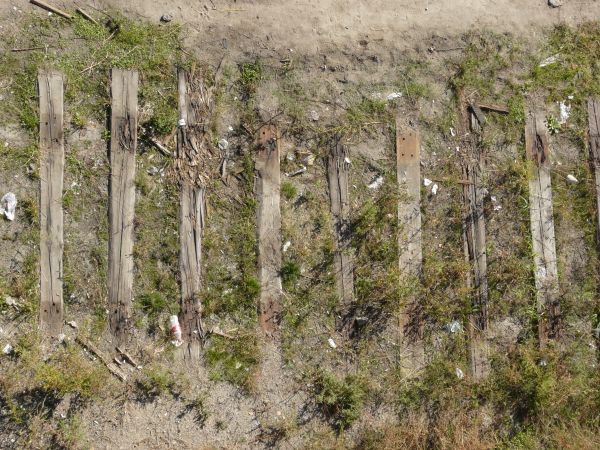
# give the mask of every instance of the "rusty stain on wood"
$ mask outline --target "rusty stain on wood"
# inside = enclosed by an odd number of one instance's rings
[[[138,72],[118,69],[111,69],[111,127],[110,160],[111,169],[110,180],[109,224],[108,289],[109,324],[111,331],[120,343],[124,341],[129,333],[132,306],[134,219],[135,187],[135,157],[137,145],[137,108]]]
[[[354,258],[351,246],[350,215],[349,182],[351,160],[350,160],[348,148],[340,142],[338,137],[332,144],[327,160],[328,181],[331,210],[334,220],[334,230],[336,245],[334,257],[334,269],[339,300],[342,311],[342,320],[337,328],[343,328],[349,326],[352,318],[345,317],[354,298]]]
[[[560,312],[554,224],[553,214],[551,180],[549,162],[549,149],[548,134],[544,121],[544,116],[541,109],[535,107],[526,111],[526,154],[533,167],[533,174],[529,180],[530,222],[535,269],[535,282],[537,293],[538,331],[539,341],[542,348],[546,345],[548,340],[558,336],[558,320]]]
[[[256,193],[258,201],[257,220],[258,246],[258,270],[261,289],[259,304],[259,318],[262,330],[268,334],[276,330],[279,324],[282,310],[282,287],[280,274],[282,257],[281,252],[280,178],[280,157],[279,140],[276,127],[272,125],[264,125],[259,129],[257,142],[258,146],[255,157],[255,168],[257,175],[257,182]]]
[[[61,333],[63,321],[63,212],[62,207],[64,159],[63,112],[63,75],[55,72],[42,73],[38,75],[40,118],[40,283],[40,324],[43,331],[54,337]]]
[[[420,185],[421,181],[420,168],[420,134],[415,130],[403,127],[398,117],[396,125],[397,180],[399,192],[398,203],[398,221],[399,227],[398,238],[399,265],[401,281],[419,283],[422,270],[422,240],[420,198]],[[418,304],[418,299],[410,298],[401,312],[399,324],[401,335],[401,370],[404,376],[411,377],[417,374],[425,365],[425,357],[422,339],[423,328],[422,313],[422,306]]]
[[[463,208],[463,240],[465,259],[469,264],[470,272],[467,277],[467,286],[472,293],[471,307],[472,311],[469,315],[468,331],[469,337],[469,357],[471,373],[475,380],[480,380],[486,377],[490,372],[489,351],[489,344],[487,340],[487,332],[489,323],[488,314],[488,290],[486,241],[484,207],[484,192],[482,186],[482,174],[484,163],[484,159],[481,153],[480,140],[481,127],[485,121],[482,112],[473,105],[468,106],[463,100],[461,106],[461,130],[465,155],[462,166],[463,177],[470,182],[462,186]]]

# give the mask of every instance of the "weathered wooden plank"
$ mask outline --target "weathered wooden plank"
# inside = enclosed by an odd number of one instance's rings
[[[40,324],[43,331],[55,336],[61,333],[63,321],[63,214],[62,206],[64,158],[63,114],[63,75],[55,72],[39,73],[38,79],[40,110],[40,271]]]
[[[279,140],[276,127],[272,125],[265,125],[258,130],[258,144],[255,159],[255,168],[257,175],[257,184],[256,193],[258,201],[257,220],[258,246],[258,270],[261,289],[259,305],[259,318],[262,329],[267,334],[275,331],[279,323],[282,309],[282,287],[280,274],[282,257],[281,252],[281,224],[280,201],[280,157]]]
[[[349,184],[350,161],[348,148],[337,141],[332,146],[327,161],[328,178],[331,209],[335,223],[335,230],[336,246],[334,260],[334,267],[339,298],[343,308],[347,307],[353,300],[354,284],[353,280],[354,272],[354,260],[351,247]]]
[[[422,234],[421,230],[420,191],[420,137],[418,131],[404,127],[398,117],[396,125],[397,180],[399,192],[398,203],[398,241],[399,263],[401,282],[418,282],[422,272]],[[425,357],[422,339],[422,325],[421,308],[416,298],[408,298],[399,316],[401,368],[402,376],[409,377],[416,375],[425,365]]]
[[[396,135],[397,157],[397,179],[399,187],[398,217],[400,231],[398,235],[399,267],[402,274],[413,276],[420,276],[422,269],[422,250],[421,227],[420,196],[420,138],[417,130],[403,129],[398,122]]]
[[[537,292],[538,330],[540,346],[544,347],[549,339],[556,337],[558,333],[559,301],[559,290],[557,268],[550,171],[549,164],[549,156],[548,133],[544,123],[544,116],[540,109],[534,108],[526,111],[526,156],[532,162],[533,172],[529,180],[530,222],[535,269],[535,283]]]
[[[111,131],[110,154],[111,173],[110,177],[108,283],[109,327],[118,341],[124,341],[129,331],[133,292],[133,256],[134,230],[135,179],[135,157],[137,145],[137,107],[138,75],[137,71],[115,69],[111,70]]]
[[[590,158],[594,172],[596,197],[596,204],[597,224],[600,224],[600,102],[600,98],[590,98],[588,101],[588,112],[589,134]],[[598,253],[600,256],[600,225],[596,228],[596,244],[598,249]]]
[[[488,291],[486,242],[484,208],[484,194],[481,181],[484,161],[480,151],[479,136],[484,119],[483,114],[472,106],[468,107],[463,103],[461,112],[462,116],[461,130],[465,154],[462,167],[463,177],[467,182],[462,185],[463,207],[463,233],[465,257],[470,267],[470,272],[467,278],[467,287],[472,291],[471,309],[468,326],[469,340],[469,357],[472,379],[480,380],[486,377],[490,371],[489,360],[489,345],[487,341],[488,317]]]
[[[180,185],[180,220],[179,224],[180,244],[181,311],[180,320],[184,343],[183,358],[191,361],[199,359],[202,342],[205,333],[202,322],[202,305],[200,296],[202,284],[202,237],[205,226],[205,193],[208,147],[205,134],[204,123],[208,115],[210,98],[201,80],[193,78],[181,68],[178,72],[179,106],[179,124],[177,134],[177,149],[175,166],[176,176]]]

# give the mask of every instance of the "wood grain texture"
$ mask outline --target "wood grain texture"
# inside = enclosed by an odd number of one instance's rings
[[[471,305],[472,311],[469,315],[468,329],[469,337],[469,358],[471,374],[474,380],[483,380],[490,372],[489,351],[489,345],[487,340],[488,320],[488,293],[486,240],[484,206],[484,192],[482,186],[482,176],[484,161],[480,147],[480,139],[481,127],[485,120],[483,113],[476,108],[463,104],[462,111],[461,132],[463,136],[463,145],[465,153],[462,164],[463,178],[466,182],[462,186],[463,210],[463,235],[465,259],[469,264],[470,272],[467,278],[467,286],[472,293]]]
[[[111,73],[111,129],[110,158],[111,170],[109,186],[110,199],[109,208],[108,300],[109,310],[109,322],[110,330],[119,342],[125,341],[129,334],[133,293],[133,254],[134,232],[135,180],[135,158],[137,146],[137,107],[138,75],[136,71],[113,69]]]
[[[589,135],[590,158],[594,174],[596,198],[596,206],[597,224],[600,224],[600,98],[590,98],[588,101],[588,113]],[[599,256],[600,254],[600,226],[597,226],[596,231],[596,243]]]
[[[276,330],[280,321],[282,309],[282,287],[280,274],[282,257],[281,252],[281,224],[280,201],[280,156],[279,141],[276,127],[272,125],[265,125],[258,130],[257,151],[255,157],[255,168],[257,175],[256,195],[258,200],[257,219],[258,247],[258,270],[261,289],[259,304],[259,320],[263,331],[268,334]]]
[[[352,303],[354,296],[354,260],[351,247],[349,186],[350,163],[349,150],[337,140],[332,146],[328,155],[327,164],[329,191],[331,210],[334,220],[336,246],[334,258],[334,268],[339,299],[343,309]]]
[[[64,161],[63,108],[63,77],[59,72],[39,73],[38,78],[40,117],[40,276],[40,325],[44,333],[55,336],[61,333],[63,321],[63,212],[62,205]]]
[[[201,350],[205,332],[202,321],[202,304],[200,295],[202,286],[202,238],[205,226],[205,186],[206,180],[203,176],[208,162],[200,156],[206,151],[206,138],[203,122],[208,114],[206,106],[202,83],[193,83],[187,71],[178,69],[179,110],[180,124],[177,131],[176,176],[179,181],[180,194],[179,223],[180,248],[179,263],[180,267],[181,309],[179,317],[184,343],[182,350],[184,360],[195,361],[201,359]]]
[[[396,128],[397,181],[399,190],[398,203],[398,241],[399,263],[401,282],[409,282],[420,283],[420,278],[422,271],[422,237],[420,201],[421,197],[420,150],[420,137],[418,131],[403,127],[398,117]],[[422,338],[423,329],[422,308],[417,298],[411,297],[407,301],[400,313],[399,319],[401,354],[401,371],[404,377],[410,378],[417,375],[425,365],[425,356]]]
[[[560,312],[559,299],[559,291],[553,213],[551,180],[549,162],[549,150],[548,134],[544,121],[544,115],[541,108],[534,107],[526,111],[526,150],[527,158],[532,162],[533,173],[529,180],[530,222],[534,257],[537,306],[539,320],[538,325],[538,333],[540,345],[543,349],[549,339],[557,337],[558,333],[558,320]]]

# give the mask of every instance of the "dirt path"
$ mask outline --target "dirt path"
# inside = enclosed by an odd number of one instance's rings
[[[201,41],[205,44],[198,51],[209,54],[217,49],[231,54],[282,51],[298,54],[322,53],[332,47],[357,48],[372,46],[407,48],[434,35],[444,36],[461,33],[474,28],[488,28],[495,31],[527,34],[534,33],[541,27],[564,22],[569,24],[600,18],[600,3],[592,0],[566,0],[561,8],[550,8],[545,0],[378,0],[351,3],[341,0],[211,0],[193,3],[183,0],[167,0],[157,7],[155,0],[139,0],[124,2],[117,0],[96,0],[88,2],[99,8],[105,5],[114,8],[124,8],[127,13],[138,14],[146,18],[158,20],[163,13],[171,14],[174,21],[189,25],[191,42]]]

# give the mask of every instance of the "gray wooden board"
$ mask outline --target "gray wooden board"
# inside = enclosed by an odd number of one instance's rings
[[[413,282],[418,283],[422,270],[422,240],[420,198],[420,136],[416,130],[404,128],[398,119],[396,129],[397,179],[399,193],[398,200],[398,241],[399,263],[401,282]],[[425,365],[425,357],[422,339],[422,326],[421,307],[417,303],[418,299],[409,298],[400,315],[399,325],[401,333],[401,370],[403,375],[407,377],[415,376]]]
[[[331,209],[334,220],[336,244],[334,259],[336,281],[339,298],[343,307],[347,306],[352,302],[354,285],[353,281],[354,271],[354,261],[351,247],[350,220],[349,185],[350,160],[347,147],[336,141],[332,146],[327,161],[328,178]]]
[[[124,341],[129,331],[133,293],[133,253],[134,231],[135,177],[135,157],[137,145],[137,113],[138,72],[114,69],[111,72],[111,127],[110,160],[111,170],[109,188],[110,195],[109,210],[108,300],[109,310],[109,326],[118,341]]]
[[[530,222],[534,260],[534,269],[538,316],[539,314],[538,331],[540,346],[544,347],[549,338],[556,337],[558,331],[557,324],[559,313],[559,293],[553,213],[551,181],[549,162],[548,132],[544,123],[544,115],[540,109],[534,108],[526,111],[526,153],[533,166],[533,174],[529,180]]]
[[[197,167],[192,168],[190,162],[195,161],[199,143],[204,139],[204,131],[201,125],[201,113],[198,109],[199,103],[191,100],[197,93],[192,92],[193,88],[189,81],[187,72],[181,69],[178,72],[179,106],[180,123],[186,124],[178,126],[177,143],[177,168],[188,172],[184,174],[180,173],[180,198],[179,219],[180,252],[179,256],[181,299],[180,323],[184,342],[183,349],[183,358],[191,361],[199,359],[204,330],[202,324],[202,305],[200,295],[202,284],[202,237],[205,224],[205,188],[198,181]]]
[[[590,156],[594,171],[596,200],[597,227],[596,234],[596,242],[600,252],[600,98],[590,98],[588,101],[588,112],[589,134]]]
[[[280,179],[280,156],[279,141],[276,127],[272,125],[265,125],[259,129],[257,142],[258,144],[255,156],[255,168],[257,176],[256,185],[256,194],[258,202],[257,217],[258,249],[258,271],[261,288],[259,304],[259,319],[263,332],[270,334],[277,329],[280,319],[282,308],[282,287],[280,274],[282,257],[281,248]]]
[[[61,74],[54,72],[38,74],[40,118],[40,279],[40,324],[43,331],[54,336],[60,334],[63,321],[63,212],[62,208],[64,156],[63,115],[63,78]]]
[[[488,325],[488,296],[487,263],[484,204],[484,196],[482,185],[483,158],[480,151],[478,134],[481,130],[480,126],[483,120],[482,113],[476,114],[472,108],[469,112],[463,105],[463,114],[469,114],[463,118],[462,132],[465,136],[465,146],[466,153],[463,162],[463,178],[466,182],[463,186],[463,229],[465,257],[470,266],[470,274],[467,281],[467,286],[472,290],[471,313],[469,317],[469,355],[471,374],[476,381],[485,378],[489,372],[489,347],[486,336]]]

